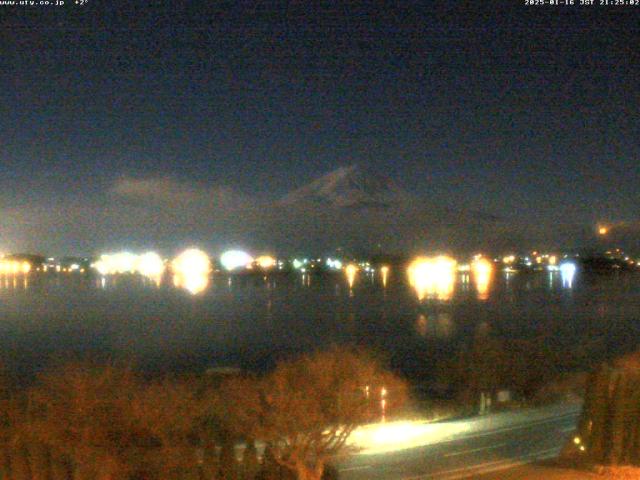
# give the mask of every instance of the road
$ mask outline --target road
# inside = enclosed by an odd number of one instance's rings
[[[530,409],[438,424],[414,423],[378,425],[370,427],[367,433],[360,432],[356,442],[363,451],[338,465],[341,480],[451,480],[477,477],[483,474],[509,469],[528,463],[557,456],[562,446],[575,429],[580,407],[575,405],[558,405],[539,409]]]

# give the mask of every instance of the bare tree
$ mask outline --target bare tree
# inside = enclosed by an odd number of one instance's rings
[[[257,402],[252,409],[241,408],[240,423],[248,430],[247,434],[270,443],[271,452],[278,463],[296,472],[299,480],[320,480],[326,463],[331,457],[348,452],[347,441],[351,433],[360,425],[380,418],[384,411],[394,408],[406,398],[406,384],[384,369],[380,363],[369,354],[350,348],[334,348],[326,351],[305,355],[296,360],[280,363],[273,372],[265,377],[253,387],[246,382],[241,390],[236,384],[224,390],[228,400],[235,401],[242,391],[253,391],[247,395],[240,395],[246,399],[252,398]],[[247,412],[251,412],[252,418],[246,418]]]
[[[131,370],[112,367],[96,367],[84,365],[68,365],[41,377],[38,385],[30,391],[27,412],[30,431],[34,438],[48,446],[55,457],[70,461],[75,479],[109,480],[126,477],[130,472],[132,464],[130,456],[140,445],[145,434],[132,422],[129,414],[132,401],[139,387],[138,380]]]
[[[146,443],[139,446],[138,450],[144,471],[148,476],[165,480],[182,478],[186,475],[197,476],[198,471],[206,469],[204,452],[208,445],[204,437],[205,433],[201,427],[207,410],[204,392],[200,391],[194,379],[165,379],[147,384],[136,391],[129,409],[131,422],[136,425],[135,429],[145,433]]]

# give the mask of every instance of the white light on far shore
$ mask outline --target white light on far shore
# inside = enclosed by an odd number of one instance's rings
[[[239,268],[245,268],[253,262],[253,257],[246,252],[241,250],[230,250],[225,252],[221,255],[220,260],[222,265],[226,270],[231,271],[235,270]]]

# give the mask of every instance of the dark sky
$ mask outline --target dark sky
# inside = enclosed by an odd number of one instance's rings
[[[101,248],[162,246],[169,249],[189,242],[215,244],[216,226],[226,218],[247,237],[238,213],[244,204],[272,201],[338,167],[358,163],[389,175],[408,190],[453,208],[485,211],[518,222],[539,224],[552,232],[557,224],[589,227],[599,221],[636,226],[640,198],[639,43],[640,7],[524,6],[524,1],[498,2],[202,2],[126,2],[89,0],[88,5],[57,7],[0,7],[0,213],[5,222],[0,233],[0,249],[93,253]],[[185,222],[195,204],[198,217],[215,208],[222,219]],[[142,203],[155,202],[153,221]],[[235,240],[233,231],[224,233],[224,243]]]

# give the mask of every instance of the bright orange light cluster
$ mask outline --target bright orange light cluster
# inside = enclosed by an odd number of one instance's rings
[[[0,259],[0,274],[6,275],[9,274],[15,275],[16,274],[28,274],[31,270],[31,264],[26,261],[11,260],[5,259]]]
[[[485,258],[478,258],[473,261],[472,266],[473,277],[478,294],[478,298],[481,300],[487,300],[493,271],[493,266],[491,262]]]
[[[423,300],[427,296],[443,300],[449,300],[453,294],[455,282],[455,274],[457,267],[457,263],[455,259],[447,256],[439,256],[437,257],[418,257],[411,263],[408,269],[408,273],[410,285],[415,289],[419,300]]]
[[[382,274],[382,279],[383,287],[385,287],[387,286],[387,282],[389,271],[390,270],[388,266],[385,265],[380,268],[381,276]]]
[[[277,262],[275,258],[269,255],[263,255],[256,258],[254,262],[258,265],[257,266],[264,270],[268,270],[273,268],[274,267],[275,267]]]
[[[187,289],[191,294],[196,294],[206,289],[209,284],[209,275],[211,271],[211,261],[206,253],[197,249],[188,249],[175,258],[172,263],[172,268],[174,275],[173,281],[175,286]]]
[[[357,273],[359,269],[357,265],[353,264],[350,264],[345,267],[345,273],[347,277],[348,283],[350,288],[352,288],[354,284]]]

